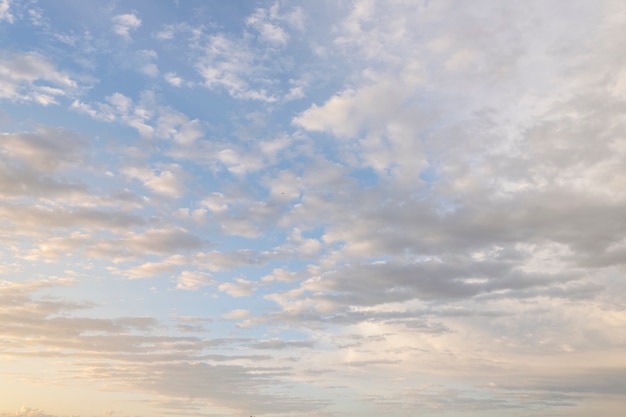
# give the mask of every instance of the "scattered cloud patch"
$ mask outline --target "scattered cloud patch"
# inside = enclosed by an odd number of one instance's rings
[[[10,10],[11,6],[11,1],[13,0],[0,0],[0,21],[6,21],[9,23],[13,23],[14,21],[14,16],[12,15]]]
[[[17,53],[6,51],[0,51],[1,60],[0,65],[0,98],[12,100],[34,102],[45,106],[58,103],[59,98],[69,95],[77,88],[77,84],[67,73],[58,70],[50,60],[36,52]]]
[[[118,35],[130,41],[130,32],[140,27],[142,23],[141,19],[137,17],[135,13],[129,13],[117,15],[112,18],[113,26],[113,31]]]
[[[198,272],[187,271],[183,271],[177,278],[177,283],[176,288],[182,290],[197,290],[204,286],[211,284],[213,282],[210,278],[210,274]]]

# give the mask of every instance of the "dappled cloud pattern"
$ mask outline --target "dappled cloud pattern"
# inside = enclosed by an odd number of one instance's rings
[[[621,417],[626,405],[626,139],[626,72],[621,58],[626,37],[626,5],[619,1],[462,2],[446,0],[265,1],[255,2],[150,1],[85,3],[0,0],[0,192],[0,417],[255,416],[588,416]]]

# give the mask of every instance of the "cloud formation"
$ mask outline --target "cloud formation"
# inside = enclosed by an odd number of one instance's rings
[[[3,401],[0,416],[160,416],[301,415],[306,417],[366,415],[485,416],[620,416],[624,408],[626,331],[624,267],[626,259],[624,110],[626,77],[619,59],[626,36],[623,4],[614,0],[522,3],[380,0],[317,3],[268,1],[246,4],[172,2],[147,5],[110,2],[94,8],[72,0],[62,10],[55,4],[0,0],[0,25],[6,41],[0,54],[0,181],[0,318]]]
[[[44,105],[56,104],[59,98],[68,95],[76,87],[76,83],[67,73],[58,70],[49,59],[36,52],[27,52],[17,53],[5,50],[0,50],[1,61],[0,66],[0,98],[5,99],[23,101],[31,101]]]
[[[130,31],[136,29],[140,27],[142,22],[134,13],[128,13],[124,14],[117,15],[112,18],[114,32],[120,36],[126,39],[130,39]]]

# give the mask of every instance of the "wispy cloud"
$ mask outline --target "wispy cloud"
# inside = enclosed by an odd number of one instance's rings
[[[9,23],[13,23],[14,21],[14,16],[12,15],[10,10],[11,6],[11,0],[1,0],[0,3],[0,21],[6,21]]]
[[[50,60],[36,52],[17,53],[6,51],[0,51],[0,56],[4,57],[0,65],[0,98],[24,101],[32,101],[43,105],[56,104],[58,98],[70,94],[77,86],[76,82],[66,73],[58,70]]]

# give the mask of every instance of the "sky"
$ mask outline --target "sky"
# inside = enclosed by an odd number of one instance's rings
[[[626,4],[621,0],[349,0],[101,0],[0,0],[0,417],[229,417],[234,416],[385,417],[623,417],[626,399]]]

